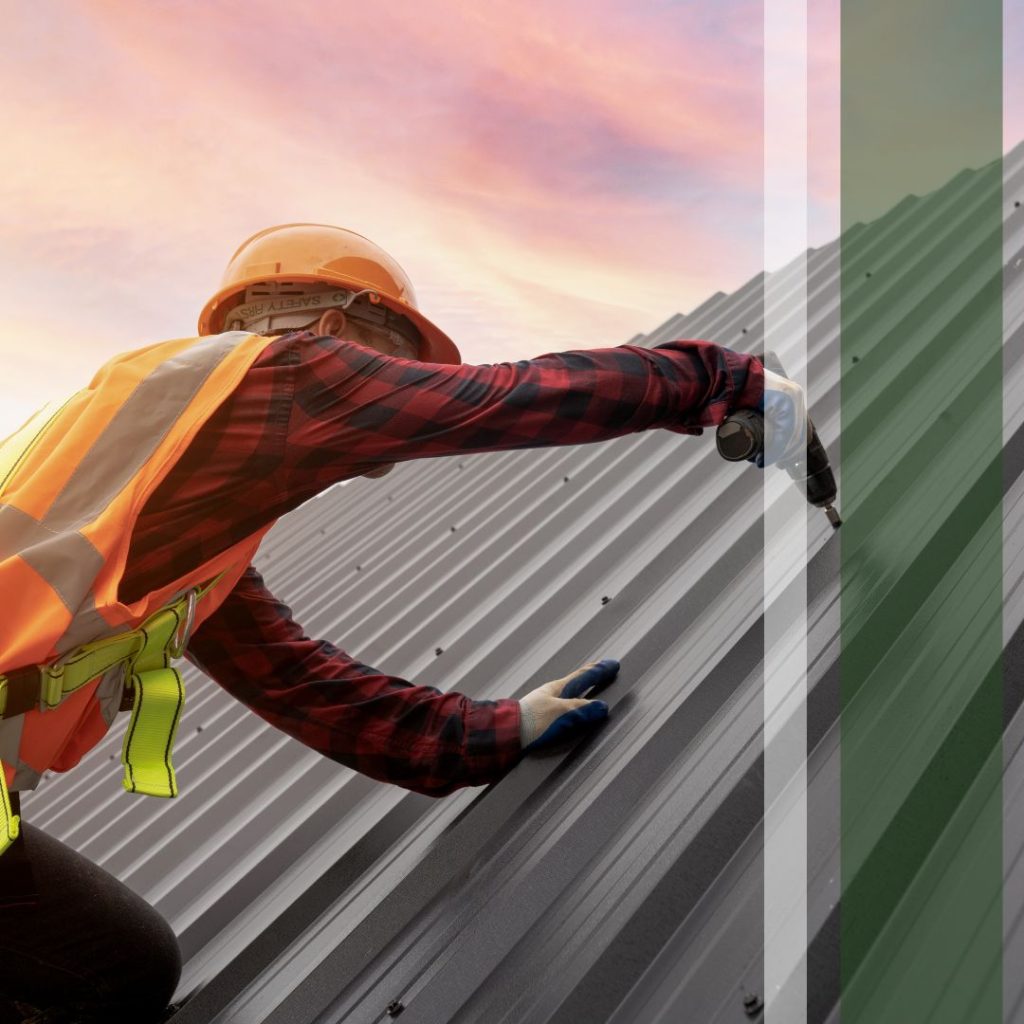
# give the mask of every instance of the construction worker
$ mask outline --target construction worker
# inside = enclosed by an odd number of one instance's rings
[[[388,253],[356,233],[327,225],[293,224],[270,228],[245,241],[230,260],[221,286],[200,314],[198,336],[158,343],[110,359],[82,391],[43,410],[0,446],[0,701],[0,750],[4,771],[0,799],[0,892],[5,954],[0,960],[0,1024],[10,1021],[160,1021],[182,970],[176,938],[162,916],[105,871],[19,817],[18,792],[34,788],[45,771],[68,771],[101,739],[120,710],[130,712],[122,756],[124,787],[137,793],[171,797],[178,791],[170,753],[184,694],[174,660],[183,655],[265,720],[344,766],[432,797],[499,780],[528,752],[606,717],[608,705],[593,696],[617,676],[619,662],[601,657],[516,699],[481,700],[396,678],[359,662],[326,639],[310,639],[251,564],[262,538],[279,517],[339,480],[386,475],[398,462],[490,451],[591,443],[656,428],[697,435],[738,408],[761,407],[778,453],[795,451],[806,416],[801,389],[764,371],[757,359],[705,341],[674,341],[648,349],[630,345],[546,354],[533,359],[476,366],[463,364],[456,345],[419,311],[409,279]]]

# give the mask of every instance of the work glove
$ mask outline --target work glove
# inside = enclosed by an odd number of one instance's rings
[[[806,451],[808,416],[804,391],[796,382],[764,368],[764,391],[757,407],[764,419],[765,438],[763,451],[750,459],[760,468],[777,463],[785,462]]]
[[[608,705],[602,701],[582,698],[582,694],[590,690],[600,690],[614,680],[619,670],[619,663],[611,658],[582,666],[565,677],[543,684],[520,699],[521,715],[520,736],[523,753],[557,741],[592,724],[608,717]]]

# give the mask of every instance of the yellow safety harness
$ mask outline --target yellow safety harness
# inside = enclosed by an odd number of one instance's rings
[[[184,654],[195,618],[197,604],[224,575],[223,571],[203,586],[194,587],[152,615],[135,629],[81,645],[51,664],[34,666],[0,674],[0,718],[9,718],[37,707],[41,711],[54,708],[70,695],[117,666],[124,665],[125,681],[121,709],[132,711],[122,747],[123,785],[127,791],[162,797],[176,797],[178,788],[170,756],[184,701],[184,689],[180,673],[170,663]],[[20,817],[13,810],[4,774],[0,770],[0,855],[18,837]]]

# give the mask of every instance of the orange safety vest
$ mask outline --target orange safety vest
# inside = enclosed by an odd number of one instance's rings
[[[114,357],[98,371],[89,385],[62,403],[47,405],[0,445],[0,742],[4,786],[0,783],[0,853],[18,834],[18,819],[11,814],[8,791],[34,789],[45,770],[68,771],[103,738],[123,703],[134,696],[125,752],[131,740],[153,744],[141,727],[136,731],[136,716],[165,714],[167,780],[139,784],[126,758],[125,787],[168,797],[177,794],[169,757],[183,692],[169,659],[182,653],[188,632],[215,611],[235,586],[273,521],[186,574],[127,606],[117,600],[134,524],[148,497],[168,474],[200,428],[232,392],[272,338],[234,331],[163,342]],[[126,638],[138,639],[129,658],[124,657]],[[111,665],[110,650],[122,655]],[[156,681],[148,690],[142,680]]]

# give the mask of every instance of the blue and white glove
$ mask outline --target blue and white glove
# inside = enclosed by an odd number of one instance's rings
[[[520,699],[521,715],[520,736],[523,753],[550,744],[608,717],[608,705],[602,701],[582,698],[583,693],[602,689],[614,680],[619,670],[619,663],[610,658],[583,666],[565,677],[543,684]]]
[[[806,451],[807,439],[807,413],[805,393],[798,383],[764,368],[764,392],[757,407],[764,419],[765,439],[763,452],[750,459],[760,468],[777,463],[785,462]]]

